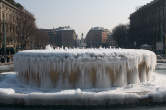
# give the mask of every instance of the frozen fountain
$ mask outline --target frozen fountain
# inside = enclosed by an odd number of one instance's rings
[[[99,88],[107,88],[121,86],[125,86],[128,84],[134,84],[142,82],[145,82],[150,80],[151,73],[155,70],[156,62],[156,56],[153,52],[146,50],[135,50],[113,49],[104,49],[62,49],[34,50],[30,50],[19,52],[15,55],[14,60],[15,69],[17,73],[19,79],[28,84],[35,85],[42,88],[70,89],[78,88],[82,89]]]
[[[101,48],[97,49],[67,49],[69,48],[61,49],[62,48],[53,49],[48,46],[46,50],[27,50],[19,52],[14,56],[14,66],[16,72],[8,73],[4,73],[0,75],[0,79],[3,78],[3,80],[0,80],[0,98],[1,96],[0,104],[13,104],[31,106],[36,105],[34,106],[42,105],[46,106],[51,105],[60,106],[64,105],[73,106],[106,106],[120,104],[124,105],[129,104],[151,103],[158,102],[166,102],[166,87],[164,84],[166,80],[165,76],[154,74],[156,63],[156,56],[153,52],[146,50],[122,49],[105,49]]]

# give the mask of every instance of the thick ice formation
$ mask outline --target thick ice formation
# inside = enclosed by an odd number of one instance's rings
[[[133,105],[137,106],[142,104],[144,105],[148,105],[153,104],[166,103],[166,84],[165,86],[166,79],[166,75],[162,73],[158,73],[151,75],[153,76],[150,82],[146,83],[134,84],[128,85],[124,87],[117,87],[106,89],[90,89],[84,90],[80,89],[60,90],[50,89],[38,88],[34,88],[22,83],[16,78],[16,74],[11,72],[12,73],[4,73],[0,75],[1,78],[0,83],[0,98],[1,98],[0,102],[1,106],[3,104],[22,105],[21,106],[25,105],[28,106],[55,106],[65,106],[97,106],[109,106],[116,105],[119,107],[120,105],[124,106],[129,105]]]
[[[132,84],[141,82],[145,82],[150,80],[151,73],[155,70],[156,62],[156,55],[152,52],[147,50],[115,49],[105,49],[99,48],[101,49],[60,49],[38,50],[28,50],[17,53],[14,57],[14,63],[15,69],[19,78],[26,83],[30,84],[34,84],[40,87],[45,88],[53,88],[62,89],[79,88],[83,89],[92,88],[109,88],[113,86],[124,86],[128,84]]]

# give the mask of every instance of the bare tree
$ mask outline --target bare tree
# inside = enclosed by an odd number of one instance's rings
[[[118,47],[119,46],[122,48],[127,48],[129,45],[129,33],[128,35],[129,29],[129,25],[125,25],[121,24],[117,26],[112,30],[112,36],[114,40],[118,43]]]
[[[30,43],[31,41],[29,40],[33,39],[30,37],[33,37],[35,33],[37,28],[36,29],[35,19],[34,17],[31,13],[24,9],[22,9],[19,14],[18,18],[17,19],[17,24],[16,29],[18,37],[17,40],[19,41],[17,41],[19,45],[19,47],[23,48],[24,49],[29,49],[31,44]]]
[[[31,38],[32,43],[32,47],[31,48],[41,49],[45,48],[49,41],[49,37],[47,33],[43,31],[38,29],[35,33],[34,35],[35,36]]]

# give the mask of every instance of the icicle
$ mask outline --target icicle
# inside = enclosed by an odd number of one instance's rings
[[[150,80],[151,73],[155,70],[156,62],[156,55],[152,52],[147,50],[117,49],[105,49],[101,48],[97,49],[74,49],[62,48],[54,49],[48,45],[46,50],[28,50],[17,53],[14,57],[14,63],[15,69],[19,78],[26,83],[36,85],[43,88],[53,88],[53,87],[61,89],[78,88],[84,89],[85,88],[109,88],[113,86],[124,86],[128,84],[143,82]]]

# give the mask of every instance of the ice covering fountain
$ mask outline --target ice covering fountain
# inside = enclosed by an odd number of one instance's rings
[[[129,84],[134,84],[149,81],[152,73],[155,69],[156,63],[156,55],[152,52],[147,50],[117,49],[105,49],[101,48],[97,49],[54,49],[50,48],[45,50],[27,50],[19,52],[14,56],[14,64],[17,75],[20,80],[27,84],[34,85],[43,88],[54,88],[62,90],[65,89],[70,89],[79,88],[83,89],[100,88],[109,88],[114,87],[125,86]]]
[[[158,73],[154,74],[156,63],[156,56],[153,52],[146,50],[122,49],[105,49],[101,48],[97,49],[67,49],[69,48],[62,49],[60,48],[54,49],[48,46],[46,50],[27,50],[19,52],[14,56],[14,62],[15,72],[8,73],[4,73],[0,74],[0,104],[14,105],[37,106],[81,106],[100,106],[125,105],[157,103],[159,102],[166,103],[166,84],[165,86],[166,79],[166,75]]]

